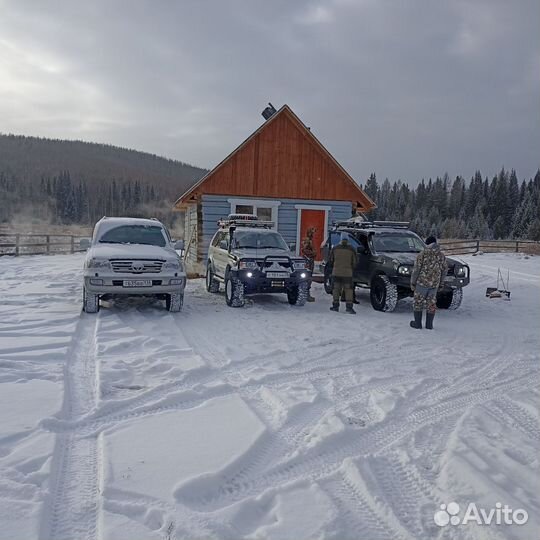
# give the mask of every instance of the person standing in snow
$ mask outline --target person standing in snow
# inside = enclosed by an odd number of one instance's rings
[[[344,291],[346,303],[346,313],[353,314],[357,314],[353,308],[353,273],[357,263],[357,256],[355,250],[349,243],[346,234],[342,234],[340,243],[333,248],[330,254],[328,262],[332,268],[333,288],[332,292],[333,296],[333,304],[330,310],[338,312],[341,295]]]
[[[409,323],[412,328],[422,329],[422,318],[423,310],[426,309],[426,329],[433,329],[433,322],[436,310],[436,299],[437,291],[443,287],[445,276],[447,272],[447,261],[438,244],[435,236],[429,236],[426,240],[426,246],[416,259],[411,278],[411,288],[414,293],[413,311],[414,315],[414,320]]]
[[[313,244],[313,236],[316,231],[316,227],[310,227],[307,229],[306,236],[302,242],[301,250],[301,254],[307,261],[307,267],[312,274],[314,270],[314,264],[316,255],[316,251]],[[314,302],[315,298],[311,294],[311,281],[310,280],[308,291],[307,302]]]

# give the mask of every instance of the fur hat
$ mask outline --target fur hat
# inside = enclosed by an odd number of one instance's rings
[[[429,245],[437,242],[437,240],[435,236],[434,235],[430,235],[425,241],[426,245]]]

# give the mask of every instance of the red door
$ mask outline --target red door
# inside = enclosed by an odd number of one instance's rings
[[[300,226],[299,253],[301,253],[301,247],[303,239],[306,238],[307,231],[310,227],[314,227],[316,229],[313,237],[313,244],[316,251],[317,252],[316,261],[322,261],[321,246],[325,238],[325,226],[326,210],[314,210],[300,209]]]

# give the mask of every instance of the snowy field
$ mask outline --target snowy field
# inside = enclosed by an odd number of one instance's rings
[[[106,305],[97,316],[81,314],[81,255],[0,258],[0,539],[136,540],[208,538],[297,540],[319,538],[340,540],[433,539],[531,539],[539,538],[540,494],[539,453],[540,257],[493,255],[463,257],[471,265],[472,283],[466,289],[461,310],[437,313],[434,331],[410,329],[411,304],[404,301],[392,315],[372,311],[367,293],[361,292],[357,317],[329,312],[330,298],[315,284],[316,302],[303,308],[288,306],[285,296],[258,296],[243,309],[226,308],[223,295],[209,295],[199,280],[189,282],[184,312],[170,315],[157,302],[130,300]],[[469,502],[487,510],[499,503],[529,512],[525,525],[435,525],[433,514],[450,501],[459,503],[462,514]],[[511,302],[484,298],[485,287],[494,285],[498,266],[511,269]]]

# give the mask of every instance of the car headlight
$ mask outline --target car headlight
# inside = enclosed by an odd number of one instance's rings
[[[258,267],[257,262],[252,260],[240,260],[238,264],[239,269],[250,268],[250,269],[254,269]]]
[[[99,259],[95,258],[91,258],[86,260],[86,267],[89,268],[111,268],[111,266],[109,260]]]
[[[409,275],[411,271],[411,268],[407,266],[399,266],[398,271],[399,274],[404,275]]]
[[[455,270],[456,276],[461,277],[465,277],[467,272],[467,267],[465,266],[460,266],[455,268],[457,269]]]
[[[306,263],[307,262],[298,260],[299,261],[293,261],[293,269],[296,270],[301,270],[306,269]]]
[[[179,270],[181,266],[179,261],[167,261],[163,264],[162,268],[165,269],[170,269]]]

